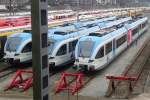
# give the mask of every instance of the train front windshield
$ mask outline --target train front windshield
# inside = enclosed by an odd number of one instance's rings
[[[8,38],[6,46],[6,51],[12,52],[16,52],[19,47],[21,43],[21,38],[15,37],[12,37]]]
[[[79,57],[88,58],[91,56],[94,44],[94,42],[90,41],[83,41],[79,42],[79,47],[78,51]]]

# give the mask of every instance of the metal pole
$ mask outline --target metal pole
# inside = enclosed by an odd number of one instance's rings
[[[32,59],[33,65],[33,99],[36,100],[49,100],[49,75],[48,58],[47,40],[48,30],[47,11],[47,7],[48,5],[47,0],[32,0],[31,7],[32,26],[32,55],[33,61]]]
[[[12,13],[13,17],[15,13],[14,9],[15,10],[14,8],[16,4],[17,5],[16,3],[15,5],[15,0],[13,0],[12,3]]]
[[[92,1],[92,11],[93,9],[93,3],[94,5],[93,0]]]
[[[9,0],[9,7],[8,5],[9,11],[10,16],[11,14],[11,12],[12,0]]]
[[[79,16],[79,5],[80,1],[78,0],[77,1],[77,22],[81,21],[79,19],[80,14]]]

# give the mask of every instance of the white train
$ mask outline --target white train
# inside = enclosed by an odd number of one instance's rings
[[[135,40],[148,29],[148,18],[146,17],[142,17],[144,18],[138,17],[140,18],[133,19],[133,20],[126,23],[125,23],[119,27],[114,27],[107,29],[102,30],[95,32],[89,36],[87,36],[80,38],[75,49],[75,67],[80,70],[85,71],[92,71],[99,70],[103,68],[108,64],[115,58],[124,50]]]
[[[125,22],[132,19],[131,17],[127,17],[125,18],[121,18],[117,20],[113,21],[111,21],[100,23],[96,26],[91,26],[93,25],[88,26],[88,28],[87,29],[76,32],[74,32],[70,34],[68,34],[64,32],[60,34],[61,33],[57,34],[53,34],[49,35],[51,41],[50,45],[49,54],[49,63],[51,68],[53,68],[57,66],[63,65],[67,65],[66,64],[71,62],[75,60],[74,52],[76,44],[81,37],[89,35],[91,33],[95,32],[104,28],[110,27],[114,25],[118,25],[117,24]]]
[[[7,41],[6,42],[4,49],[5,56],[4,57],[5,61],[11,64],[22,63],[27,62],[32,60],[32,55],[31,48],[32,50],[32,45],[31,40],[32,42],[32,36],[30,32],[25,32],[27,33],[17,33],[9,36]],[[83,29],[86,29],[86,27],[84,27],[84,26],[93,24],[94,22],[94,24],[103,22],[103,21],[114,20],[117,18],[115,17],[109,17],[107,18],[99,19],[92,21],[82,22],[78,22],[66,24],[59,26],[56,27],[48,30],[48,33],[51,34],[57,34],[62,32],[66,32],[79,31]]]
[[[52,35],[52,33],[48,35],[48,39],[49,39],[48,43],[49,47],[49,65],[50,63],[51,67],[56,66],[58,66],[69,63],[69,62],[74,60],[74,50],[77,42],[80,37],[86,36],[103,28],[110,27],[117,24],[125,22],[132,19],[131,17],[127,17],[125,18],[121,18],[117,20],[111,21],[106,21],[98,23],[97,24],[97,20],[95,23],[91,24],[87,22],[87,26],[80,28],[77,29],[79,30],[63,30],[55,31]],[[4,60],[5,58],[7,62],[11,64],[17,63],[21,63],[32,60],[31,43],[32,42],[31,38],[31,34],[29,33],[21,34],[23,33],[19,33],[9,37],[7,43],[6,41],[5,49],[5,53]],[[12,47],[16,47],[15,50],[9,50],[9,45]],[[16,43],[17,40],[17,37],[19,42]],[[14,39],[15,37],[16,39]],[[15,45],[17,46],[14,46]],[[28,49],[25,49],[26,48]],[[26,51],[23,51],[24,50]]]

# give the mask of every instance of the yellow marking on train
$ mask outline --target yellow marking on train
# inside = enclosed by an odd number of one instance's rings
[[[17,32],[22,32],[22,30],[17,30],[19,31],[14,31],[8,32],[0,33],[0,37],[4,36],[8,36]]]

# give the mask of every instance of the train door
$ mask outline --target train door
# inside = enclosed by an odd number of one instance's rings
[[[71,59],[67,56],[70,54],[66,52],[68,51],[67,48],[67,44],[65,44],[61,46],[57,52],[55,59],[56,61],[55,65],[58,66],[62,65],[66,63]]]
[[[130,28],[128,31],[128,44],[129,46],[132,42],[132,30]]]
[[[105,46],[105,53],[107,62],[111,62],[110,61],[113,55],[113,54],[112,50],[113,52],[112,48],[112,44],[113,44],[111,40],[110,42],[108,42]]]
[[[116,39],[113,39],[112,43],[113,41],[113,56],[115,56],[116,43]]]
[[[96,55],[95,58],[95,62],[94,63],[96,64],[95,69],[98,69],[100,65],[102,69],[107,62],[106,58],[107,60],[107,57],[105,55],[105,46],[101,46],[103,47],[99,48],[99,50],[98,50]]]
[[[33,60],[32,59],[32,43],[30,41],[29,43],[25,45],[25,46],[22,50],[22,55],[21,53],[22,58],[21,56],[20,61],[25,62]]]
[[[69,42],[69,49],[68,53],[69,51],[69,56],[67,56],[71,58],[69,59],[72,60],[75,58],[75,48],[78,41],[79,40],[75,40],[71,42]]]
[[[4,55],[4,48],[7,38],[8,37],[0,37],[0,57],[1,59]]]

